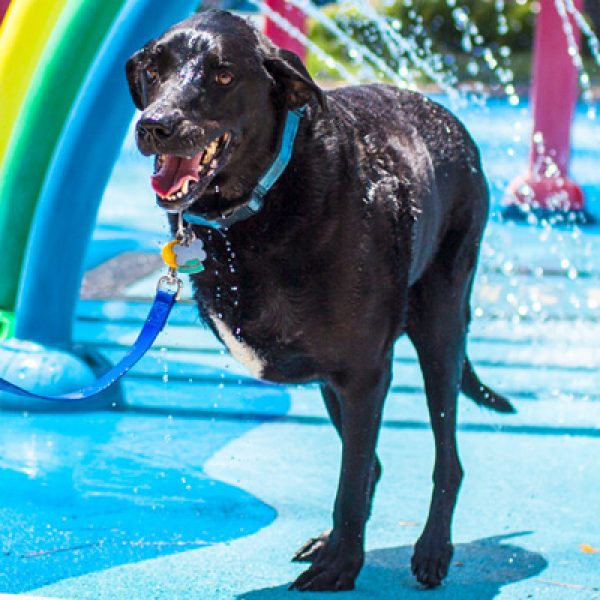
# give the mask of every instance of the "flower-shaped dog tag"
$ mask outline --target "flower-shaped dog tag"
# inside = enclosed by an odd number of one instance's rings
[[[185,274],[195,274],[201,272],[204,268],[202,263],[208,257],[204,250],[202,241],[198,239],[193,239],[190,243],[184,244],[177,240],[173,240],[164,246],[161,253],[164,261],[168,266],[176,269]]]

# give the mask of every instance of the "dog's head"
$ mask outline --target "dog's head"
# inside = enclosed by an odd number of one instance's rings
[[[236,208],[236,201],[252,188],[272,158],[286,110],[297,108],[314,100],[323,107],[325,101],[321,91],[311,78],[299,58],[291,52],[278,49],[243,19],[226,12],[210,10],[194,16],[174,26],[133,55],[125,67],[133,101],[142,114],[136,126],[137,145],[144,155],[155,155],[155,170],[152,181],[159,205],[171,212],[186,210],[193,205],[194,212],[209,214],[213,211],[223,212]],[[220,193],[214,194],[217,185]]]

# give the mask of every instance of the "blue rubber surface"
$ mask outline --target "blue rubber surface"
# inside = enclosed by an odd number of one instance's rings
[[[0,414],[0,538],[2,542],[0,591],[27,592],[53,598],[107,600],[187,599],[286,600],[295,596],[286,587],[304,568],[288,561],[293,553],[308,538],[328,528],[339,467],[340,446],[314,386],[282,388],[254,382],[198,321],[193,305],[181,303],[154,348],[124,381],[129,411],[61,417]],[[600,441],[600,267],[600,229],[572,230],[506,224],[493,220],[487,231],[474,296],[469,351],[485,382],[510,395],[520,412],[506,417],[479,409],[463,397],[459,405],[459,447],[465,472],[454,525],[456,552],[448,579],[439,591],[419,590],[409,570],[411,552],[426,518],[431,488],[433,445],[415,353],[405,340],[396,345],[392,391],[387,401],[379,448],[384,470],[367,533],[367,562],[354,591],[345,598],[477,600],[572,600],[600,598],[600,552],[584,552],[583,548],[600,549],[600,523],[597,519]],[[150,166],[132,158],[129,140],[102,209],[87,264],[94,267],[123,248],[149,251],[167,236],[163,213],[156,208],[147,181]],[[107,301],[81,300],[73,336],[114,360],[133,339],[145,315],[156,278],[152,274]],[[464,116],[481,145],[498,209],[503,183],[509,181],[526,158],[526,143],[510,141],[521,110],[492,104],[492,113],[474,111]],[[598,195],[598,124],[578,121],[575,128],[575,176]]]
[[[1,416],[0,483],[6,508],[1,540],[14,539],[0,565],[11,577],[0,591],[29,591],[56,598],[107,598],[288,599],[287,584],[303,568],[288,561],[300,543],[328,526],[339,461],[339,445],[314,386],[283,388],[255,382],[225,352],[209,331],[199,327],[193,306],[182,303],[154,349],[135,368],[125,383],[130,408],[127,414],[96,414],[63,418]],[[503,391],[517,390],[518,415],[506,417],[484,411],[461,399],[459,444],[466,475],[455,520],[456,556],[447,584],[433,594],[446,599],[595,598],[599,593],[598,554],[583,554],[581,544],[600,545],[596,508],[597,453],[600,449],[600,409],[596,377],[600,363],[600,323],[593,320],[509,323],[506,319],[476,318],[471,331],[471,355],[488,382]],[[433,447],[414,351],[402,340],[396,347],[393,391],[388,399],[379,450],[385,468],[368,531],[366,567],[351,598],[423,598],[409,571],[410,554],[427,512]],[[117,356],[137,333],[148,303],[125,300],[80,302],[74,338],[98,346],[108,357]],[[489,311],[497,304],[488,300],[479,304]],[[586,238],[596,244],[600,235]]]
[[[4,416],[0,441],[3,457],[1,462],[2,500],[0,511],[0,537],[3,541],[0,562],[0,592],[19,593],[57,581],[173,553],[185,551],[251,534],[274,521],[275,510],[239,488],[214,480],[203,471],[202,464],[224,445],[248,432],[253,423],[233,422],[216,429],[210,421],[191,422],[187,420],[98,413],[84,416],[37,416],[29,418]],[[279,410],[286,410],[286,398],[283,392],[279,394]]]

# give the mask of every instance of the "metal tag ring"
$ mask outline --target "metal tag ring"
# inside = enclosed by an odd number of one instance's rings
[[[176,286],[175,293],[175,300],[178,301],[181,295],[183,284],[182,280],[176,277],[170,275],[166,275],[160,277],[157,283],[157,290],[173,292],[173,286]]]

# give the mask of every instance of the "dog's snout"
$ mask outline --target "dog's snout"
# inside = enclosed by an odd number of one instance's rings
[[[137,125],[137,131],[139,136],[147,139],[151,139],[156,143],[164,143],[174,136],[177,130],[180,120],[180,119],[173,117],[165,117],[159,118],[153,117],[141,118]]]

